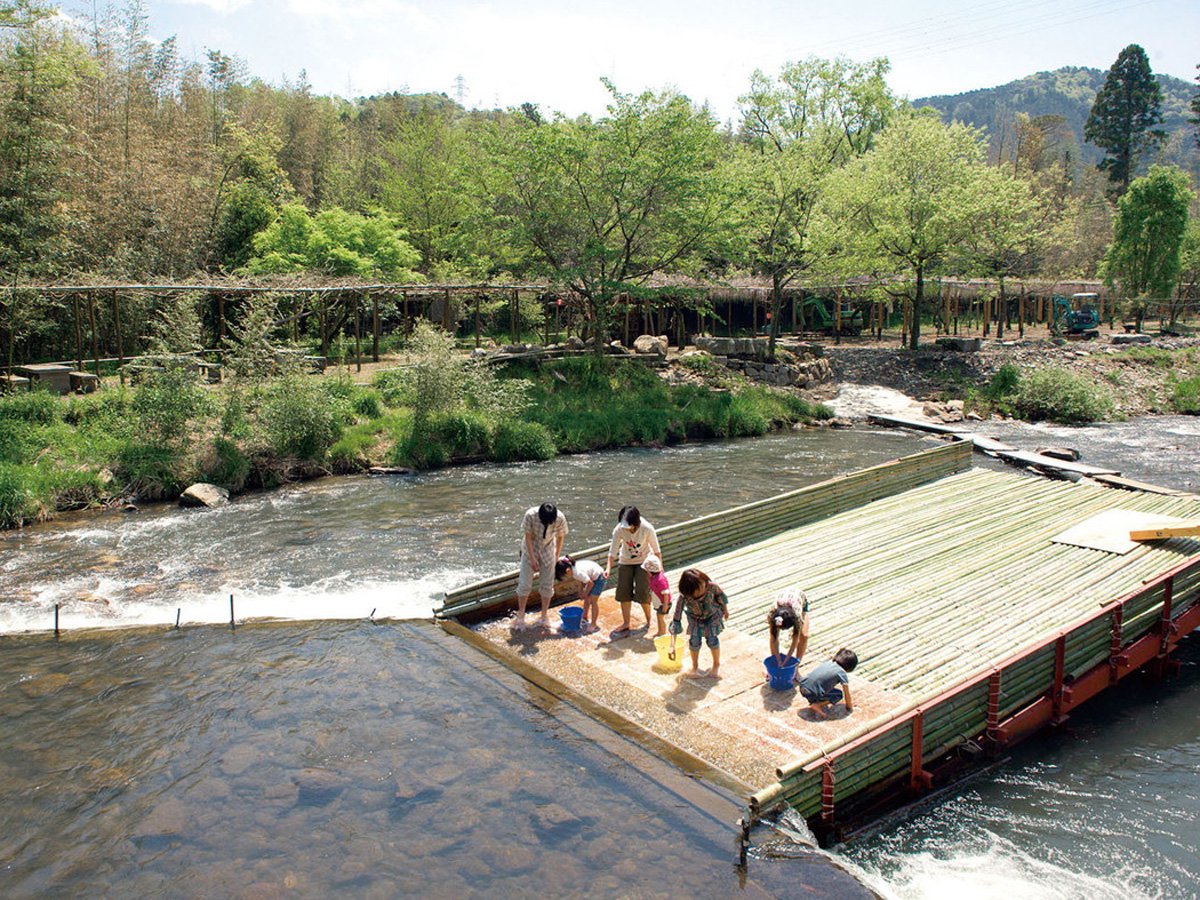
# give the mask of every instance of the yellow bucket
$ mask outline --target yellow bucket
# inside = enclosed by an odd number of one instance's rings
[[[670,634],[654,637],[654,643],[659,656],[655,667],[662,671],[676,671],[682,668],[684,656],[687,651],[687,639],[682,635],[675,636],[675,658],[671,659],[669,654],[672,638]]]

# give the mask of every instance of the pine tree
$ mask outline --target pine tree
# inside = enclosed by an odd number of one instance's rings
[[[1085,126],[1085,139],[1107,153],[1097,168],[1106,172],[1118,195],[1127,191],[1141,154],[1155,148],[1165,140],[1166,133],[1153,127],[1162,122],[1160,86],[1151,71],[1145,51],[1139,45],[1131,44],[1122,51],[1109,71],[1104,84],[1098,93]]]

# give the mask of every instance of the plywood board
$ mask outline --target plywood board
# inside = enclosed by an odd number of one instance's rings
[[[1163,527],[1167,525],[1189,525],[1185,520],[1166,517],[1152,513],[1120,509],[1109,509],[1096,514],[1082,521],[1051,538],[1052,542],[1108,552],[1119,555],[1127,554],[1140,545],[1129,536],[1132,531]]]

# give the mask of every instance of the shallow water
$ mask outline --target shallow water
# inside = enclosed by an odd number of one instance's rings
[[[894,432],[813,429],[758,440],[566,458],[540,464],[469,467],[415,478],[333,479],[239,500],[222,511],[196,513],[167,508],[77,518],[0,537],[0,629],[44,631],[0,639],[0,897],[310,897],[862,897],[869,886],[897,900],[1196,897],[1200,752],[1200,651],[1187,646],[1183,677],[1155,686],[1135,677],[1073,718],[1064,732],[1027,743],[1002,764],[846,846],[837,857],[860,881],[850,879],[795,834],[757,831],[746,874],[734,869],[736,802],[640,751],[445,635],[426,619],[441,590],[514,566],[517,524],[526,506],[556,499],[571,519],[570,549],[602,542],[621,503],[635,502],[660,526],[932,446],[929,440]],[[1025,429],[1024,435],[1079,447],[1088,463],[1114,456],[1128,476],[1167,484],[1200,449],[1194,419],[1126,423],[1094,430]],[[233,592],[239,618],[273,615],[360,621],[169,629],[179,609],[183,622],[227,621]],[[71,628],[152,622],[144,631],[80,634]],[[64,641],[45,634],[61,602]]]
[[[113,635],[0,638],[0,680],[4,726],[0,731],[0,893],[6,900],[113,897],[136,898],[642,898],[743,896],[869,898],[868,891],[817,851],[797,846],[786,868],[754,865],[746,884],[735,866],[736,799],[685,776],[427,623],[319,623],[146,630]]]
[[[444,590],[515,568],[521,518],[527,507],[549,500],[558,504],[570,521],[567,551],[607,542],[619,507],[631,502],[660,527],[914,452],[929,443],[898,432],[809,428],[751,440],[562,457],[545,463],[462,467],[422,475],[326,479],[239,499],[218,511],[193,511],[163,505],[133,515],[117,512],[79,517],[0,536],[0,609],[0,631],[52,628],[57,603],[63,628],[143,623],[228,622],[231,593],[237,619],[271,616],[309,618],[428,617]]]

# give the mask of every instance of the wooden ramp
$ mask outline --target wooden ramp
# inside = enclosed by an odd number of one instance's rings
[[[621,620],[609,593],[602,600],[602,630],[578,638],[543,630],[512,631],[507,617],[484,620],[475,629],[503,654],[515,655],[575,690],[754,787],[752,809],[787,802],[829,832],[884,793],[894,799],[935,784],[936,762],[964,744],[982,751],[1019,739],[1146,662],[1162,658],[1199,622],[1200,542],[1187,536],[1142,543],[1122,554],[1059,542],[1054,537],[1109,510],[1123,510],[1135,517],[1188,518],[1196,508],[1190,500],[1033,479],[1015,473],[964,469],[890,492],[888,467],[875,467],[875,498],[795,525],[780,521],[776,531],[703,557],[677,559],[668,540],[662,543],[672,585],[684,566],[700,567],[726,590],[732,606],[722,641],[721,680],[691,680],[659,670],[651,636],[644,631],[613,639],[609,633]],[[804,671],[845,645],[857,651],[861,664],[851,677],[854,711],[819,720],[794,690],[778,692],[768,688],[762,661],[767,653],[766,612],[778,592],[796,584],[810,597],[812,628]],[[840,480],[806,490],[813,505]],[[936,469],[946,447],[926,456]],[[909,457],[895,471],[913,471]],[[710,663],[704,647],[700,668]]]

